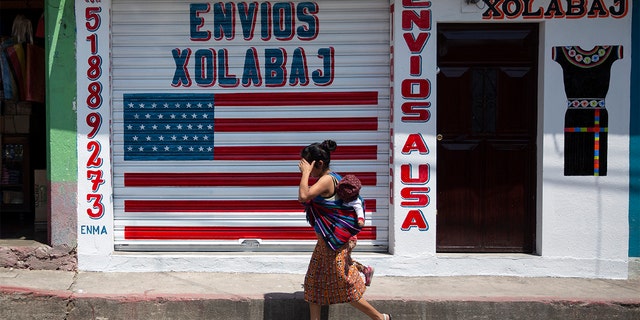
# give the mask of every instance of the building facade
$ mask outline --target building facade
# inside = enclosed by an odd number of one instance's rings
[[[315,237],[296,198],[299,152],[305,145],[333,138],[338,144],[331,168],[340,173],[354,173],[362,180],[368,218],[354,254],[386,275],[497,275],[626,278],[628,258],[638,248],[637,160],[637,96],[631,95],[638,80],[632,30],[635,8],[630,0],[579,1],[367,1],[217,2],[149,1],[142,3],[113,0],[66,3],[47,7],[47,84],[48,162],[50,185],[50,242],[78,245],[78,269],[96,271],[182,271],[285,272],[304,273]]]

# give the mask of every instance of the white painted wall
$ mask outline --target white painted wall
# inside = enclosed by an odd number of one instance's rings
[[[431,37],[422,52],[424,78],[432,80],[432,92],[435,93],[435,36],[438,22],[540,22],[540,97],[539,146],[538,235],[538,255],[474,254],[443,255],[435,253],[435,202],[435,169],[425,186],[430,187],[430,204],[419,208],[429,225],[427,231],[414,227],[405,231],[400,230],[409,210],[400,206],[402,188],[407,186],[400,181],[401,166],[408,163],[415,171],[419,164],[429,163],[435,168],[435,152],[402,154],[402,148],[408,136],[416,133],[422,135],[428,147],[435,149],[435,94],[428,97],[433,117],[426,125],[400,123],[401,79],[408,75],[409,52],[402,39],[401,14],[404,4],[419,5],[430,1],[390,0],[394,8],[393,20],[394,74],[393,89],[395,102],[393,132],[392,193],[394,201],[391,211],[390,254],[355,254],[356,259],[375,266],[378,275],[415,276],[489,275],[607,278],[627,278],[628,231],[629,133],[629,84],[631,60],[631,11],[623,18],[525,19],[482,20],[483,9],[464,4],[464,0],[454,1],[432,1],[422,9],[431,11],[433,22]],[[608,175],[599,177],[564,177],[563,172],[563,122],[566,98],[564,92],[561,67],[551,59],[551,47],[561,45],[579,45],[585,48],[603,44],[615,44],[624,46],[624,58],[615,62],[611,70],[612,75],[606,105],[609,112]],[[149,253],[145,254],[104,252],[97,255],[79,247],[79,265],[82,270],[105,271],[191,271],[293,273],[305,273],[310,254],[267,253],[263,254],[240,253],[228,254]],[[533,0],[532,4],[546,7],[550,2]],[[82,56],[77,61],[87,61]]]
[[[624,19],[583,19],[567,21],[563,20],[545,22],[543,75],[544,93],[544,137],[543,160],[542,238],[541,253],[544,258],[593,259],[597,272],[602,272],[600,264],[626,261],[628,252],[628,231],[629,135],[631,44],[631,20],[629,15]],[[549,58],[553,46],[576,45],[589,49],[594,45],[623,45],[623,58],[615,62],[611,69],[611,79],[605,105],[609,113],[608,175],[603,177],[566,177],[562,175],[563,163],[563,136],[562,131],[565,108],[562,104],[566,99],[562,82],[562,68]]]

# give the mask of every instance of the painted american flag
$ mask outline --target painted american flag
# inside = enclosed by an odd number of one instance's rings
[[[322,132],[339,132],[343,131],[376,132],[379,128],[378,116],[352,117],[309,117],[257,118],[248,113],[246,117],[236,118],[215,118],[215,107],[239,108],[248,107],[266,108],[288,106],[369,106],[378,104],[378,92],[374,91],[359,92],[300,92],[188,94],[146,93],[123,95],[124,128],[124,161],[160,161],[164,160],[181,161],[201,160],[222,161],[262,161],[298,161],[303,145],[216,145],[215,134],[219,133]],[[214,172],[210,170],[195,172],[173,172],[146,170],[142,172],[128,171],[124,173],[124,188],[182,188],[225,187],[296,187],[299,183],[300,175],[296,172]],[[270,214],[274,212],[301,213],[303,208],[294,196],[290,199],[182,199],[173,195],[164,195],[159,199],[143,199],[128,195],[124,199],[124,215],[160,214],[164,216],[180,215],[185,213],[202,214],[241,214],[249,208],[255,213]],[[124,226],[124,240],[236,240],[240,238],[257,238],[265,240],[315,240],[315,234],[310,226],[233,226],[175,225],[169,226],[136,224]],[[378,156],[378,146],[362,144],[339,148],[332,154],[332,160],[376,160]],[[377,172],[354,172],[366,186],[377,186]],[[376,240],[376,226],[368,226],[358,235],[361,240]],[[376,199],[365,199],[368,211],[376,212]]]
[[[147,161],[152,160],[213,160],[214,132],[214,101],[213,94],[124,94],[124,154],[125,160]]]

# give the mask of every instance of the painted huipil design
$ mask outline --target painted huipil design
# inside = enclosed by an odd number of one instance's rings
[[[575,46],[553,47],[553,60],[560,64],[563,69],[564,86],[567,99],[567,109],[565,114],[564,137],[564,176],[583,176],[587,175],[600,176],[606,176],[607,170],[608,111],[605,107],[605,99],[609,87],[611,66],[617,60],[622,58],[622,46],[596,46],[592,49],[587,51]]]

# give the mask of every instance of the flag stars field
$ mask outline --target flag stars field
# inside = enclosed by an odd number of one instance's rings
[[[213,143],[214,123],[213,94],[149,94],[127,94],[123,96],[125,108],[123,113],[124,117],[124,140],[125,160],[143,161],[158,160],[213,160]],[[180,112],[179,109],[189,109],[189,112]],[[180,134],[187,132],[190,134]]]

